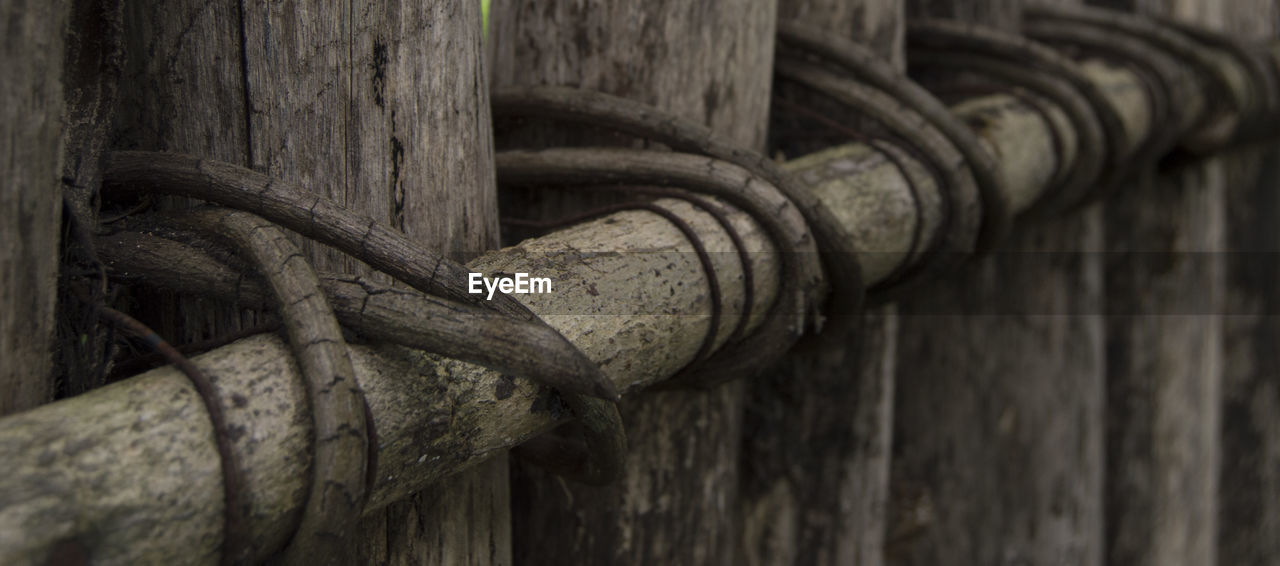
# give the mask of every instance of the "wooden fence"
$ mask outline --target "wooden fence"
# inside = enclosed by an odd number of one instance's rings
[[[284,562],[411,564],[606,563],[746,564],[1267,564],[1280,558],[1276,363],[1277,209],[1274,135],[1280,122],[1280,6],[1270,0],[1075,3],[1002,0],[810,0],[629,3],[495,0],[486,19],[472,0],[319,3],[69,0],[5,7],[2,173],[0,238],[0,564]],[[551,292],[475,298],[468,274],[547,277]],[[138,373],[161,338],[205,352]],[[253,213],[187,212],[192,198]]]

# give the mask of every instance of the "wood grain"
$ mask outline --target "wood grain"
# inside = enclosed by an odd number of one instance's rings
[[[61,540],[83,540],[96,560],[106,564],[150,562],[212,563],[218,559],[221,493],[214,448],[201,404],[183,374],[166,368],[82,396],[0,420],[0,452],[8,458],[10,472],[0,487],[0,563],[36,564]],[[708,329],[706,316],[675,317],[659,313],[707,311],[704,274],[683,234],[664,218],[646,212],[622,212],[560,231],[472,261],[473,270],[548,273],[561,283],[556,294],[523,296],[527,304],[599,364],[620,390],[639,389],[666,379],[691,361]],[[375,345],[350,348],[357,379],[366,393],[379,437],[379,470],[368,509],[378,526],[386,522],[379,510],[437,482],[505,453],[506,448],[550,429],[567,416],[553,398],[526,381],[401,348]],[[235,423],[254,433],[237,438],[237,451],[246,464],[253,508],[250,518],[255,548],[278,548],[287,541],[304,498],[310,435],[301,380],[286,348],[279,340],[260,336],[218,349],[195,361],[214,381]],[[456,502],[447,508],[400,505],[413,511],[406,522],[392,522],[392,539],[362,539],[371,552],[387,553],[384,541],[448,540],[479,544],[457,550],[408,541],[397,559],[500,559],[499,533],[461,519],[437,530],[441,516],[487,517],[501,494],[478,489],[425,498],[426,503]],[[1049,131],[1023,120],[1034,111],[997,104],[959,107],[967,120],[983,119],[997,147],[1047,147]],[[711,252],[731,252],[733,244],[716,220],[681,201],[657,201],[692,225]],[[878,233],[902,219],[879,214],[879,209],[823,193],[817,196],[835,212]],[[899,174],[875,158],[850,162],[849,185],[901,191]],[[1014,178],[1048,179],[1052,164],[1037,153],[1016,154],[1000,166]],[[711,253],[717,272],[726,274],[726,302],[743,300],[736,253]],[[759,305],[775,296],[777,267],[767,254],[755,254]],[[748,250],[768,250],[768,236],[743,213],[729,214]],[[718,429],[692,412],[686,419],[656,423],[678,434]],[[672,505],[660,491],[648,491],[636,502],[655,502],[634,511],[667,513]],[[1137,78],[1111,74],[1104,78],[1131,86]],[[672,474],[684,464],[676,461],[660,473]],[[85,538],[86,529],[112,536]],[[495,550],[468,555],[469,547]],[[435,539],[416,536],[428,528]],[[565,491],[550,495],[563,504]],[[574,519],[564,525],[594,525]],[[656,548],[669,553],[671,541]]]
[[[378,220],[455,259],[467,259],[498,243],[485,75],[482,69],[479,8],[476,2],[445,0],[417,3],[359,1],[289,3],[185,0],[178,2],[129,2],[130,74],[125,91],[131,92],[117,136],[120,147],[179,151],[230,162],[289,179],[336,201],[340,206]],[[420,545],[410,541],[436,536],[415,529],[436,527],[475,535],[448,539],[483,543],[439,551],[439,559],[464,556],[483,561],[509,562],[508,523],[504,505],[493,500],[506,494],[504,463],[497,461],[487,470],[453,481],[458,497],[485,512],[423,504],[449,497],[442,493],[404,504],[388,523],[371,525],[362,542],[366,560],[411,561]],[[156,317],[169,323],[168,334],[199,338],[235,330],[247,316],[237,309],[210,309],[194,300],[183,300],[179,309],[163,307]],[[306,242],[303,247],[318,268],[381,277],[353,260],[322,246]],[[451,527],[455,515],[471,523]],[[410,512],[430,519],[408,522]],[[181,314],[187,319],[180,326],[172,323]]]
[[[854,564],[874,566],[882,563],[888,490],[892,399],[896,356],[897,318],[895,306],[880,307],[854,320],[832,319],[821,334],[809,337],[770,373],[749,384],[742,439],[742,551],[745,564]],[[889,1],[828,2],[823,0],[783,0],[778,17],[837,32],[873,49],[876,55],[902,66],[902,4]],[[808,169],[813,175],[796,174],[794,178],[809,190],[814,190],[826,162],[817,156],[784,165],[795,174]],[[864,269],[869,258],[900,254],[862,254]],[[858,194],[847,187],[831,193]]]
[[[900,325],[887,553],[889,564],[1100,564],[1102,556],[1103,341],[1100,208],[1095,206],[1063,219],[1029,221],[1024,215],[1007,243],[900,304]],[[1021,2],[1002,0],[911,2],[908,13],[943,16],[1016,31]],[[1058,168],[1071,171],[1080,152],[1048,152],[1059,156]],[[1068,122],[1051,124],[1070,144],[1081,138]],[[993,142],[1002,164],[1022,149]],[[991,131],[971,121],[985,138]]]
[[[1217,502],[1223,360],[1224,253],[1226,247],[1224,163],[1219,159],[1198,161],[1175,173],[1162,174],[1146,169],[1109,204],[1106,213],[1108,247],[1121,253],[1109,256],[1106,268],[1108,354],[1107,361],[1107,559],[1110,563],[1178,565],[1213,564],[1217,556],[1218,512]],[[1227,3],[1180,1],[1137,2],[1134,12],[1178,18],[1213,27]]]
[[[1274,189],[1280,176],[1280,154],[1273,143],[1231,152],[1223,156],[1226,211],[1226,249],[1234,252],[1226,256],[1226,284],[1223,326],[1222,429],[1218,494],[1217,559],[1218,564],[1261,564],[1280,556],[1280,433],[1280,375],[1273,345],[1280,339],[1280,307],[1275,290],[1280,284],[1280,264],[1276,260],[1280,206]],[[1280,4],[1272,0],[1247,0],[1222,7],[1223,28],[1238,39],[1248,42],[1275,40],[1280,26]]]
[[[708,126],[733,143],[759,150],[764,142],[773,47],[773,26],[777,7],[773,1],[689,2],[666,0],[638,3],[507,0],[493,3],[490,36],[495,42],[494,85],[507,86],[544,84],[578,86],[644,102]],[[738,545],[736,524],[738,440],[741,431],[742,385],[735,382],[704,393],[687,391],[652,393],[624,404],[623,411],[632,446],[631,468],[623,480],[610,488],[583,488],[566,484],[535,469],[518,466],[514,488],[516,556],[521,563],[734,563]],[[555,216],[580,205],[582,194],[560,198],[541,196],[528,205]]]
[[[62,85],[63,31],[67,18],[67,2],[53,2],[6,2],[0,13],[8,27],[0,49],[0,75],[6,78],[0,86],[0,177],[7,181],[0,191],[0,360],[0,415],[31,408],[53,398],[52,360],[61,202],[63,89]]]

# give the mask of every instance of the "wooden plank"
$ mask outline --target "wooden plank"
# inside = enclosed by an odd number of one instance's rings
[[[0,359],[6,360],[0,366],[0,415],[27,409],[51,400],[54,388],[52,370],[61,198],[62,152],[61,146],[63,103],[62,72],[64,52],[63,30],[67,20],[67,2],[6,2],[0,10],[0,15],[6,23],[6,33],[0,49],[0,123],[0,177],[6,181],[0,192]]]

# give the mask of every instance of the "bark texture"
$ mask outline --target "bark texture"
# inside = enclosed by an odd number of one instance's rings
[[[64,28],[67,20],[67,2],[15,1],[0,6],[0,16],[7,24],[0,48],[0,76],[4,77],[0,90],[0,178],[6,181],[0,189],[0,361],[0,415],[30,408],[50,400],[55,389],[51,377],[61,201],[63,87]]]
[[[779,21],[796,21],[840,34],[869,47],[882,57],[898,66],[903,64],[903,44],[905,16],[902,2],[878,0],[779,0]]]
[[[1223,219],[1221,163],[1205,163],[1175,176],[1157,177],[1150,172],[1108,206],[1109,248],[1107,271],[1108,323],[1107,496],[1108,556],[1111,562],[1131,564],[1212,564],[1215,550],[1220,381],[1222,377],[1222,279]]]
[[[1218,491],[1223,362],[1224,250],[1228,249],[1224,226],[1225,169],[1223,160],[1211,158],[1166,175],[1147,170],[1108,204],[1107,323],[1107,558],[1110,563],[1176,565],[1213,564],[1217,555]],[[1136,12],[1178,18],[1204,27],[1221,27],[1222,15],[1234,5],[1207,1],[1136,2]]]
[[[888,555],[893,564],[1008,564],[1101,564],[1101,511],[1103,354],[1100,279],[1097,250],[1101,245],[1097,209],[1078,217],[1057,219],[1014,231],[1017,243],[963,268],[957,276],[902,304]]]
[[[809,337],[786,357],[775,371],[749,384],[742,453],[742,542],[743,564],[853,564],[872,566],[882,562],[889,479],[889,459],[898,316],[893,306],[878,307],[856,321],[831,320],[822,334]],[[839,33],[874,49],[878,55],[902,67],[903,6],[897,1],[866,0],[837,2],[822,0],[783,0],[779,7],[779,19],[795,19],[806,25]],[[868,194],[837,183],[822,172],[845,156],[836,150],[791,163],[786,167],[814,191],[825,185],[831,195],[846,197]],[[888,251],[864,255],[868,261],[903,262],[908,254]],[[878,207],[891,216],[896,203],[910,208],[909,200],[884,199]],[[909,230],[914,221],[898,227]]]
[[[1103,341],[1100,207],[1094,206],[1065,218],[1019,223],[1008,243],[900,303],[900,328],[887,560],[891,564],[1100,564],[1102,559]],[[1016,31],[1020,1],[911,2],[908,14],[950,17]],[[1027,147],[994,145],[999,160],[1005,163]],[[1069,124],[1053,119],[1052,124],[1070,144],[1077,138]],[[1071,168],[1074,153],[1049,151],[1058,155],[1058,167]],[[991,136],[989,128],[971,120],[981,134]],[[1021,209],[1030,202],[1015,198]]]
[[[1275,345],[1280,338],[1280,261],[1280,205],[1275,188],[1280,176],[1280,152],[1273,142],[1264,146],[1238,150],[1224,156],[1227,227],[1226,288],[1223,334],[1222,428],[1217,561],[1221,564],[1264,564],[1280,555],[1280,457],[1280,363]],[[1225,28],[1244,41],[1275,40],[1280,22],[1280,4],[1272,0],[1248,0],[1222,7]]]
[[[122,147],[179,151],[235,163],[290,180],[404,232],[426,244],[464,259],[497,245],[496,193],[493,188],[492,152],[478,4],[459,0],[424,2],[357,2],[304,2],[285,5],[268,2],[128,2],[128,27],[130,66],[117,144]],[[471,473],[460,475],[367,521],[361,539],[362,560],[386,563],[510,563],[506,460],[498,458]],[[200,300],[183,299],[178,314],[162,306],[160,320],[186,320],[161,331],[197,339],[233,330],[252,315],[230,308],[210,308]],[[303,248],[318,269],[386,278],[333,249],[306,242]]]
[[[1275,189],[1280,173],[1280,152],[1273,146],[1236,151],[1226,158],[1227,224],[1227,285],[1223,327],[1222,438],[1219,495],[1218,564],[1264,564],[1280,554],[1280,439],[1280,363],[1275,346],[1280,339],[1280,299],[1275,290],[1280,287],[1280,231],[1280,204]]]
[[[508,0],[493,3],[494,85],[548,84],[578,86],[645,102],[707,125],[745,148],[762,148],[769,100],[776,4],[772,1],[688,2],[673,0],[633,3]],[[744,385],[733,383],[707,391],[653,392],[624,403],[623,414],[631,444],[630,470],[614,487],[590,488],[571,484],[529,466],[517,465],[513,490],[516,559],[521,563],[544,564],[583,562],[635,564],[654,563],[734,563],[737,555],[738,467]],[[558,214],[574,205],[551,197],[534,204],[543,210]]]
[[[80,542],[98,563],[213,563],[221,537],[221,485],[216,454],[204,410],[186,378],[170,367],[0,421],[0,454],[5,454],[9,472],[0,484],[0,563],[43,564],[51,548],[67,540]],[[692,360],[710,324],[707,316],[672,316],[663,313],[706,313],[709,305],[705,275],[682,232],[666,219],[647,212],[624,212],[575,226],[472,261],[475,271],[547,273],[557,281],[557,293],[523,296],[526,303],[599,364],[620,391],[640,389],[668,378]],[[368,396],[378,435],[378,474],[367,512],[374,512],[428,485],[480,463],[556,425],[567,417],[557,398],[524,379],[396,347],[351,346],[357,379]],[[233,425],[254,433],[238,437],[234,449],[246,466],[256,548],[280,548],[292,531],[305,496],[311,437],[301,379],[283,342],[268,336],[240,341],[194,360],[214,381]],[[996,147],[1050,147],[1051,134],[1045,122],[1024,122],[1034,111],[1006,97],[986,97],[956,107],[963,117],[983,124]],[[726,304],[743,301],[743,280],[731,239],[715,219],[680,201],[661,200],[656,202],[677,214],[700,235],[725,286]],[[762,228],[741,212],[728,212],[755,264],[757,307],[751,315],[758,321],[777,292],[778,261],[775,254],[763,254],[771,245]],[[868,230],[852,232],[854,249],[867,249],[866,233],[879,234],[903,220],[835,190],[816,194],[841,220]],[[857,143],[845,149],[864,158],[836,162],[847,170],[846,186],[896,194],[906,191],[901,175]],[[1047,152],[1030,152],[999,163],[1010,178],[1048,179],[1054,163]],[[1109,74],[1096,77],[1109,89],[1138,89],[1137,77]],[[689,167],[705,172],[705,159],[685,158]],[[719,336],[726,337],[735,320],[727,316]],[[906,240],[886,243],[889,248],[906,248]],[[868,285],[881,281],[887,272],[867,279]],[[783,220],[800,223],[798,213]]]
[[[950,19],[986,25],[1016,32],[1020,27],[1022,0],[907,0],[907,13],[909,18],[937,18]]]
[[[862,317],[853,334],[821,335],[793,351],[778,369],[752,386],[744,433],[743,476],[743,544],[746,564],[844,564],[874,565],[882,563],[889,480],[889,460],[897,330],[897,312],[892,305],[877,308]]]

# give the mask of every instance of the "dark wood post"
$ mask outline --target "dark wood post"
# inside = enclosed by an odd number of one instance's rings
[[[820,336],[810,336],[775,371],[750,384],[743,439],[742,510],[744,562],[750,564],[853,564],[871,566],[882,563],[887,501],[894,370],[898,321],[892,304],[869,311],[850,336],[835,324]],[[783,0],[779,6],[779,20],[791,20],[843,35],[874,49],[879,56],[902,65],[903,4],[894,0]]]
[[[1102,237],[1100,208],[1095,206],[1066,217],[1022,223],[1004,246],[901,302],[888,560],[892,564],[1101,564],[1102,552],[1103,331],[1100,256]],[[934,16],[959,18],[1017,32],[1019,2],[1011,0],[909,1],[909,17]]]
[[[744,147],[762,149],[769,101],[776,6],[772,1],[689,2],[680,0],[638,2],[502,0],[494,3],[491,14],[495,85],[551,84],[581,86],[649,103],[708,125]],[[596,563],[605,564],[733,564],[738,553],[738,475],[744,384],[735,382],[707,392],[677,391],[644,393],[623,403],[623,415],[630,438],[631,454],[627,475],[615,485],[601,489],[575,485],[528,466],[517,466],[513,484],[515,557],[520,564]]]
[[[1216,556],[1218,469],[1221,455],[1219,435],[1223,360],[1224,253],[1226,249],[1224,163],[1219,158],[1196,162],[1172,174],[1145,171],[1108,203],[1106,227],[1109,253],[1106,271],[1108,356],[1107,361],[1107,560],[1114,564],[1154,565],[1213,564]],[[1188,0],[1150,3],[1110,2],[1108,6],[1152,15],[1182,18],[1202,26],[1222,26],[1223,4],[1210,1]]]
[[[1226,291],[1223,329],[1222,434],[1218,491],[1217,560],[1218,564],[1265,564],[1280,555],[1280,369],[1275,352],[1280,336],[1280,260],[1280,202],[1276,189],[1280,174],[1280,152],[1273,142],[1262,146],[1237,149],[1225,156],[1226,248]],[[1249,0],[1222,4],[1222,29],[1245,41],[1275,41],[1280,23],[1280,4],[1273,0]]]
[[[50,400],[55,386],[51,378],[60,218],[62,161],[61,156],[63,98],[62,75],[67,2],[6,2],[0,12],[7,28],[0,49],[0,175],[5,184],[0,189],[0,361],[0,415],[29,408]]]

